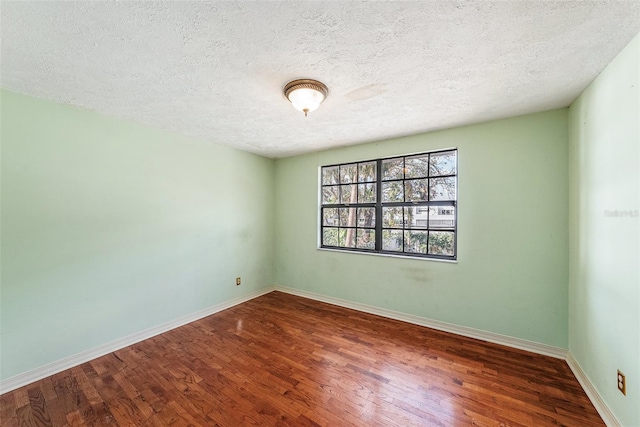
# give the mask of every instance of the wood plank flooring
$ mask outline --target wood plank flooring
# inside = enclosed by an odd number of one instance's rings
[[[272,293],[107,355],[1,396],[0,401],[1,426],[74,426],[78,425],[163,426],[571,426],[592,427],[604,424],[564,361],[529,353],[354,311],[278,292]]]

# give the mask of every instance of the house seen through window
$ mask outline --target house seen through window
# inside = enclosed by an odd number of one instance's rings
[[[326,166],[321,167],[321,247],[343,250],[456,260],[457,206],[457,149]]]

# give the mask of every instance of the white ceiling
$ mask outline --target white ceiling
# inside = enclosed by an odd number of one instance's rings
[[[93,2],[85,1],[17,2],[1,1],[1,86],[10,90],[71,105],[275,158],[340,146],[429,131],[568,106],[640,30],[640,1],[514,1],[416,1],[408,2],[324,1],[312,2],[290,1]],[[283,98],[282,87],[295,78],[315,78],[329,86],[329,96],[319,109],[305,118]]]

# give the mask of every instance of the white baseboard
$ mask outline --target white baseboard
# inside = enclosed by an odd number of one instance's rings
[[[243,303],[274,291],[278,291],[330,304],[438,330],[507,346],[543,355],[565,360],[585,392],[608,427],[621,427],[620,423],[616,418],[571,353],[562,348],[485,331],[382,308],[282,286],[270,286],[244,296],[230,300],[128,336],[116,340],[14,376],[0,382],[0,395],[11,391],[60,372],[155,336]]]
[[[363,312],[393,319],[451,333],[507,346],[543,355],[565,360],[606,425],[610,427],[621,427],[620,423],[595,388],[571,353],[565,349],[494,333],[448,323],[358,303],[288,287],[276,286],[274,290]]]
[[[276,290],[282,292],[359,311],[460,335],[565,360],[596,409],[608,427],[620,427],[621,425],[599,394],[578,363],[566,349],[494,333],[381,308],[296,289],[279,286],[265,288],[242,297],[236,298],[142,331],[76,354],[9,378],[0,382],[0,395],[24,386],[62,371],[68,369],[136,343],[232,307]]]
[[[568,365],[599,414],[608,427],[621,427],[621,423],[617,419],[613,413],[604,401],[591,381],[582,369],[579,364],[570,352],[567,353],[566,361]]]
[[[463,336],[477,339],[560,359],[564,360],[566,358],[567,350],[562,348],[552,346],[522,339],[453,324],[368,305],[349,301],[288,287],[276,286],[274,290],[310,299],[352,309],[363,312],[397,320]]]
[[[124,337],[116,340],[59,360],[26,372],[8,378],[0,382],[0,395],[24,386],[62,371],[72,368],[81,364],[131,345],[160,334],[232,307],[276,290],[274,286],[270,286],[244,296],[236,298],[162,324]]]

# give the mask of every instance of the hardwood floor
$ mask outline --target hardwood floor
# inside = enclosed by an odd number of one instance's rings
[[[278,292],[274,292],[235,307],[107,355],[1,396],[0,419],[4,427],[28,425],[215,426],[533,426],[605,426],[564,361],[354,311]]]

